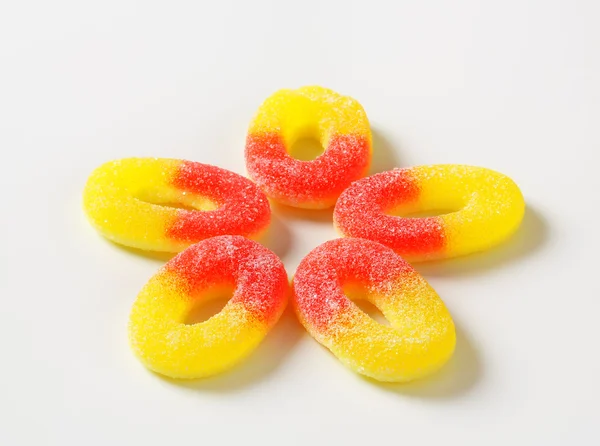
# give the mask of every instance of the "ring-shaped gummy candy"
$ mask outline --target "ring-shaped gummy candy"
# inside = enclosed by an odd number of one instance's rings
[[[364,238],[385,244],[407,259],[417,261],[448,258],[482,251],[500,243],[514,233],[522,221],[525,205],[521,191],[511,179],[500,173],[480,167],[448,164],[412,167],[384,172],[354,182],[340,197],[334,211],[334,225],[343,236]],[[428,211],[442,211],[441,215],[425,217],[409,217],[410,214]]]
[[[362,107],[356,100],[321,87],[314,86],[291,90],[280,90],[265,100],[256,114],[249,128],[245,152],[248,174],[269,197],[280,203],[296,207],[317,209],[331,207],[342,192],[354,181],[366,175],[371,161],[371,133],[368,119]],[[289,153],[292,146],[296,141],[305,138],[317,139],[326,150],[314,160],[304,161],[293,158]]]
[[[129,330],[131,344],[135,353],[149,369],[172,378],[199,378],[217,374],[230,368],[252,352],[279,318],[286,306],[289,289],[287,276],[283,265],[276,255],[258,243],[239,236],[219,236],[202,241],[186,249],[171,260],[152,277],[139,294],[131,312]],[[221,311],[206,321],[194,324],[186,324],[186,320],[195,305],[204,303],[224,289],[233,289],[233,296]]]
[[[270,207],[266,196],[249,180],[237,174],[224,169],[195,162],[172,159],[150,158],[131,158],[109,162],[96,169],[89,178],[84,190],[84,209],[93,226],[105,237],[117,243],[145,250],[169,252],[179,252],[194,243],[210,237],[222,235],[241,235],[253,238],[259,237],[270,223]]]
[[[341,362],[356,372],[381,381],[400,382],[408,381],[426,376],[441,367],[453,354],[455,343],[455,331],[453,321],[443,302],[418,272],[390,248],[372,241],[361,239],[342,238],[324,243],[309,253],[301,262],[293,279],[293,306],[302,324],[315,339],[330,350]],[[350,298],[365,298],[377,307],[392,325],[387,326],[377,322],[361,310]]]

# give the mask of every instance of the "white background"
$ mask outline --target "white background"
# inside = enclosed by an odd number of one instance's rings
[[[47,2],[7,1],[0,6],[0,149],[2,156],[0,358],[0,444],[126,445],[249,444],[329,444],[600,445],[600,382],[600,288],[598,284],[600,104],[600,3],[594,0],[330,1],[314,0],[148,2],[116,1],[89,2],[56,0]],[[375,170],[427,163],[465,163],[489,167],[509,175],[521,186],[529,207],[520,231],[510,242],[495,250],[468,258],[417,267],[445,300],[458,326],[457,353],[449,365],[432,379],[407,385],[377,385],[355,376],[306,334],[289,312],[248,361],[228,374],[198,382],[172,382],[147,372],[129,351],[126,333],[129,310],[137,292],[164,261],[160,256],[142,257],[102,240],[87,223],[81,209],[81,190],[90,171],[107,160],[131,156],[156,156],[192,159],[244,173],[243,148],[247,124],[261,101],[278,88],[293,88],[309,84],[323,85],[359,99],[370,117],[374,132]],[[291,276],[302,257],[318,244],[335,236],[328,212],[280,212],[273,218],[276,237],[267,243],[282,258]]]

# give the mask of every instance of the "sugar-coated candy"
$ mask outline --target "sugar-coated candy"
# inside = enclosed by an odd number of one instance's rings
[[[285,308],[289,291],[288,279],[283,265],[277,256],[262,245],[240,236],[220,236],[204,240],[191,246],[172,259],[153,276],[137,297],[130,316],[129,335],[133,350],[146,367],[158,373],[175,378],[199,378],[214,375],[231,368],[254,350],[277,321]],[[193,324],[186,324],[188,316],[195,306],[215,297],[224,290],[233,290],[233,295],[221,311],[206,321]]]
[[[417,271],[391,249],[379,243],[362,239],[343,238],[324,243],[312,251],[301,261],[293,280],[293,306],[302,324],[315,339],[330,350],[341,362],[356,372],[381,381],[404,382],[423,377],[439,369],[452,355],[455,345],[455,331],[452,319],[443,302]],[[392,326],[387,326],[377,322],[361,310],[352,300],[365,298],[379,309]]]
[[[312,86],[293,90],[284,89],[272,94],[260,107],[249,127],[245,152],[248,174],[270,198],[283,204],[296,207],[317,209],[331,207],[344,189],[354,181],[366,175],[370,164],[372,147],[370,126],[365,111],[356,100],[322,87]],[[310,161],[301,161],[290,156],[289,152],[294,142],[304,138],[317,139],[326,150],[318,157]]]
[[[377,241],[390,247],[408,260],[417,261],[448,258],[485,250],[500,243],[514,233],[521,223],[524,214],[525,204],[521,191],[515,183],[505,175],[485,168],[450,164],[411,167],[384,172],[354,182],[340,197],[334,211],[334,223],[338,232],[347,237],[357,237]],[[409,215],[422,212],[441,212],[441,215],[418,218]]]
[[[271,213],[267,197],[249,180],[235,173],[214,166],[182,160],[154,158],[128,158],[109,162],[96,169],[89,178],[84,190],[84,208],[91,223],[101,234],[114,242],[144,250],[178,252],[201,240],[218,235],[241,235],[253,238],[259,237],[269,225]]]

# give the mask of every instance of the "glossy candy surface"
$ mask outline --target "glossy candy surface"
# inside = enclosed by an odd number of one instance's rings
[[[453,321],[444,304],[436,293],[412,267],[391,249],[375,242],[361,239],[338,239],[324,243],[312,251],[301,261],[293,280],[293,306],[301,322],[312,336],[331,351],[341,362],[356,372],[381,381],[402,382],[423,377],[440,368],[453,354],[455,343],[455,333]],[[392,326],[380,324],[363,312],[352,300],[366,298],[383,313]]]
[[[246,164],[249,175],[268,196],[279,203],[296,207],[317,209],[331,207],[344,189],[367,173],[371,158],[371,132],[367,117],[362,107],[356,100],[322,87],[313,86],[292,90],[280,90],[265,100],[256,114],[249,128],[246,145]],[[304,161],[292,157],[289,153],[293,143],[304,138],[311,138],[320,142],[325,151],[314,160]]]
[[[387,245],[408,260],[418,261],[449,258],[485,250],[502,242],[516,231],[524,216],[525,204],[520,189],[509,177],[497,172],[479,167],[449,164],[412,167],[383,172],[355,182],[340,196],[334,211],[334,223],[338,232],[347,237],[358,237],[376,241]],[[425,217],[410,217],[411,213],[441,211],[441,215]]]
[[[195,162],[172,159],[150,158],[128,158],[109,162],[96,169],[89,178],[84,190],[84,209],[92,225],[105,237],[117,243],[145,250],[177,252],[198,241],[218,235],[241,235],[253,238],[259,237],[270,223],[270,207],[266,196],[248,179],[224,169]]]
[[[130,340],[134,352],[148,368],[158,373],[175,378],[202,378],[219,373],[232,367],[252,352],[279,318],[285,308],[289,291],[288,279],[283,265],[276,255],[256,242],[237,236],[221,236],[204,240],[186,249],[171,260],[152,277],[139,294],[131,312],[129,328]],[[196,306],[227,291],[233,292],[232,297],[220,312],[204,322],[192,324],[186,323],[188,316]]]

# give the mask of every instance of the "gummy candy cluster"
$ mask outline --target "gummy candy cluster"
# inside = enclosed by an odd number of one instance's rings
[[[165,376],[189,379],[206,377],[226,371],[251,354],[278,320],[290,299],[299,321],[316,340],[330,350],[343,364],[360,374],[382,381],[403,382],[421,378],[439,369],[453,355],[456,339],[452,318],[439,295],[408,262],[442,259],[483,251],[503,242],[518,229],[526,206],[518,186],[507,176],[485,168],[461,165],[434,165],[395,169],[367,177],[372,153],[371,131],[365,111],[355,99],[315,85],[295,90],[280,90],[265,100],[250,124],[244,152],[249,179],[219,167],[183,160],[152,158],[119,159],[102,165],[91,174],[84,190],[84,210],[97,232],[116,243],[148,251],[179,252],[148,281],[137,297],[130,315],[129,336],[133,351],[146,367]],[[318,209],[335,206],[333,224],[342,237],[319,245],[302,260],[290,285],[283,263],[275,254],[259,243],[271,220],[270,200],[297,208]],[[225,293],[232,296],[221,311],[204,322],[187,323],[192,309]],[[290,156],[292,146],[302,138],[315,138],[325,149],[316,159],[305,161]],[[365,298],[381,311],[391,325],[382,325],[364,313],[355,302]],[[437,216],[419,217],[421,212],[436,212]]]

